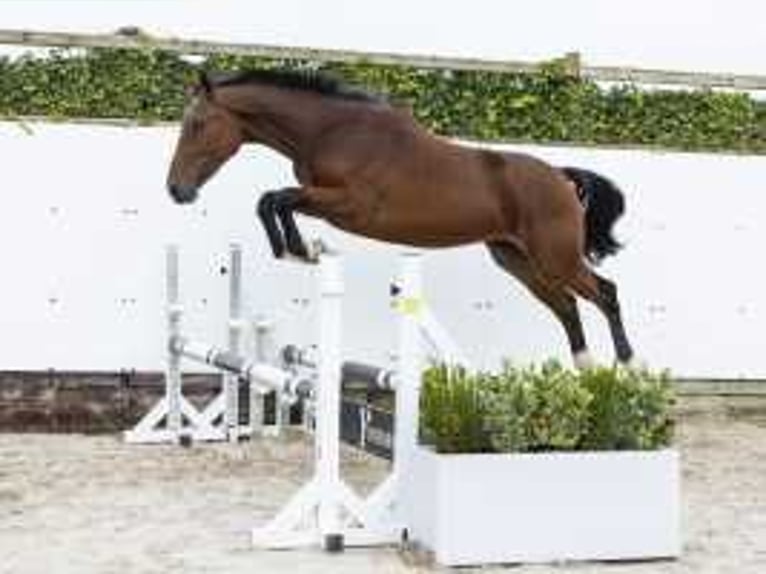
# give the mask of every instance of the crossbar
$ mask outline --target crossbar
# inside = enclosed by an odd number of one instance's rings
[[[216,346],[192,340],[182,336],[175,336],[169,343],[171,352],[190,360],[211,366],[236,376],[242,380],[257,386],[262,393],[285,390],[293,374],[276,367],[248,359],[242,356]]]
[[[341,371],[341,384],[344,385],[355,383],[361,383],[366,385],[371,390],[383,390],[387,391],[394,390],[396,377],[395,372],[391,370],[364,363],[352,361],[348,361],[343,363]]]

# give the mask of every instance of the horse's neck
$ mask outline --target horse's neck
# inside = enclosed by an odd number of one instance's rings
[[[321,132],[325,115],[320,98],[289,90],[281,90],[270,87],[260,87],[238,92],[233,91],[225,97],[227,106],[245,118],[246,140],[267,146],[295,161],[299,161],[313,147],[313,143]]]

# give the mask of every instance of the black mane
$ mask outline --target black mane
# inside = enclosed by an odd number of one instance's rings
[[[386,103],[385,97],[369,92],[357,87],[352,86],[337,78],[328,74],[315,71],[299,71],[268,69],[250,69],[236,72],[213,74],[209,79],[213,87],[220,87],[253,84],[267,85],[282,88],[307,91],[335,98],[375,103]]]

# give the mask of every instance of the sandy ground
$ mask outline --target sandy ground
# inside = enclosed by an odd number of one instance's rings
[[[200,445],[189,448],[127,446],[114,436],[14,435],[0,435],[0,573],[14,574],[273,573],[390,573],[440,570],[396,549],[352,550],[340,555],[327,555],[319,551],[264,552],[250,548],[248,534],[251,527],[264,522],[295,490],[311,469],[311,449],[305,440],[293,438],[232,445]],[[565,564],[476,569],[481,572],[649,574],[704,573],[763,574],[766,570],[766,397],[757,406],[707,399],[684,401],[678,435],[683,460],[684,554],[681,560],[622,564]],[[354,451],[345,452],[345,472],[352,483],[366,488],[386,473],[386,465]]]

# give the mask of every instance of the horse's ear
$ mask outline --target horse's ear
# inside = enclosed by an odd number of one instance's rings
[[[187,95],[190,97],[201,95],[208,97],[212,97],[212,84],[206,72],[202,70],[199,70],[197,78],[197,82],[187,88]]]
[[[212,95],[212,85],[209,77],[206,71],[200,69],[198,76],[198,84],[201,92],[208,96]]]

